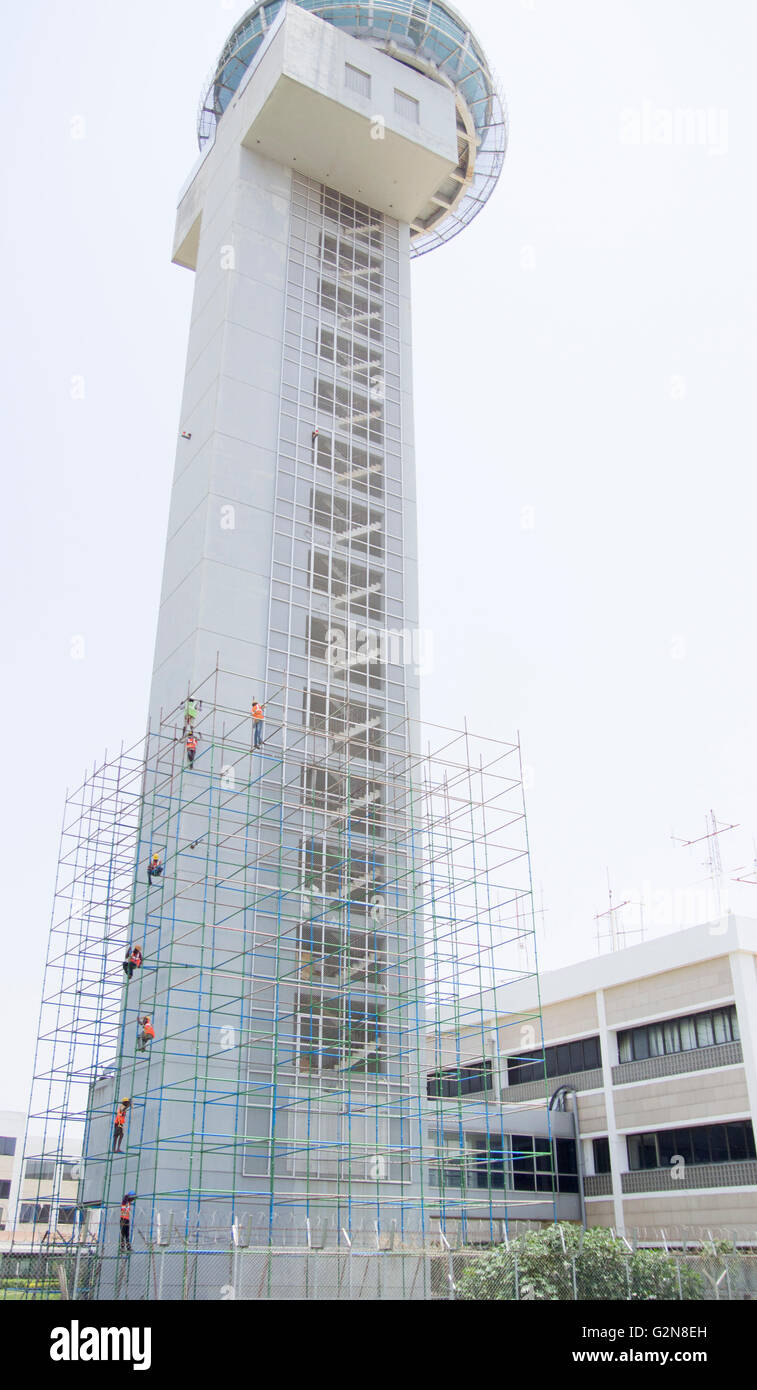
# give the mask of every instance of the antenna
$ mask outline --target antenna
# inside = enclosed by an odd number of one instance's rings
[[[613,902],[613,893],[608,869],[606,870],[608,887],[608,909],[603,912],[595,914],[594,920],[597,924],[596,932],[597,948],[597,953],[601,954],[603,941],[609,939],[611,952],[624,948],[627,943],[627,936],[639,934],[641,939],[644,940],[644,928],[643,903],[634,903],[631,899],[626,899],[619,903]],[[626,906],[638,906],[640,910],[640,924],[638,928],[628,929],[618,915]],[[600,924],[607,918],[608,928],[607,932],[603,932]]]
[[[702,862],[710,871],[709,875],[714,889],[718,916],[722,915],[723,877],[723,867],[718,836],[738,827],[738,823],[719,824],[713,810],[710,810],[706,817],[706,835],[687,840],[671,835],[673,841],[685,847],[692,847],[706,842],[708,849],[707,858]]]

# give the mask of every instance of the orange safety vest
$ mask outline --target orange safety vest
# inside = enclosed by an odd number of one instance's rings
[[[131,1209],[131,1204],[127,1201],[123,1201],[121,1205],[120,1211],[121,1221],[130,1221]]]
[[[143,959],[141,951],[139,949],[135,949],[131,954],[129,958],[131,962],[136,965],[141,965],[142,959]]]
[[[187,739],[187,749],[194,752],[197,748],[197,739],[193,736]]]
[[[150,1023],[145,1023],[143,1026],[143,1030],[145,1034],[149,1037],[154,1039],[155,1035],[154,1029]]]
[[[263,707],[258,704],[254,704],[252,707],[252,712],[253,718],[257,721],[262,721],[264,717]]]
[[[118,1127],[123,1127],[125,1123],[125,1113],[120,1110],[117,1110],[114,1123]]]

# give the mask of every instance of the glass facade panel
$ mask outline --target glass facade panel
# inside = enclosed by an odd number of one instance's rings
[[[544,1052],[540,1049],[509,1057],[507,1063],[508,1085],[544,1080],[545,1070],[548,1079],[601,1067],[601,1056],[598,1036],[586,1039],[580,1039],[573,1042],[547,1047]]]
[[[711,1046],[715,1044],[739,1039],[735,1005],[723,1009],[713,1010],[619,1032],[618,1037],[619,1061],[623,1062],[638,1060]]]
[[[680,1153],[676,1131],[671,1130],[661,1132],[658,1136],[658,1147],[659,1163],[661,1167],[669,1164],[674,1155]]]
[[[697,1046],[704,1047],[712,1045],[715,1041],[712,1017],[708,1014],[697,1016],[696,1023]]]
[[[646,1060],[649,1056],[649,1042],[647,1028],[643,1029],[635,1030],[632,1042],[634,1060]]]
[[[705,1164],[710,1162],[710,1152],[709,1131],[708,1127],[696,1127],[691,1130],[692,1154],[692,1161],[696,1163]]]
[[[726,1011],[722,1010],[715,1010],[712,1016],[712,1021],[714,1040],[715,1043],[722,1043],[730,1041],[730,1029],[728,1025],[728,1019]]]
[[[646,1133],[627,1137],[627,1144],[629,1163],[629,1168],[633,1171],[659,1168],[657,1143],[655,1134]]]
[[[747,1140],[746,1127],[743,1123],[734,1123],[726,1125],[727,1138],[730,1161],[741,1161],[751,1157]]]
[[[605,1137],[600,1137],[592,1141],[593,1150],[594,1170],[595,1174],[605,1174],[611,1172],[609,1138]]]
[[[746,1161],[755,1157],[755,1144],[752,1124],[749,1119],[726,1124],[700,1125],[627,1136],[629,1170],[636,1171],[660,1167],[665,1168],[677,1157],[683,1158],[687,1164],[720,1164]],[[601,1171],[597,1166],[597,1140],[595,1144],[595,1171]]]
[[[682,1051],[695,1049],[697,1045],[696,1036],[696,1028],[693,1018],[682,1018],[679,1023],[679,1031]]]
[[[714,1125],[709,1127],[710,1137],[710,1144],[711,1162],[716,1163],[720,1163],[728,1161],[729,1156],[727,1131],[725,1125]]]
[[[33,1160],[27,1160],[25,1167],[25,1178],[32,1180],[51,1180],[55,1174],[55,1163],[51,1161]]]

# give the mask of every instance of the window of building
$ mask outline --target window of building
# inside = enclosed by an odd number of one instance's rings
[[[507,1185],[507,1151],[502,1135],[466,1135],[466,1147],[470,1155],[468,1163],[469,1185],[485,1189],[495,1189],[504,1190]]]
[[[738,1020],[735,1005],[725,1007],[618,1032],[618,1049],[620,1063],[639,1060],[712,1046],[719,1043],[739,1040]]]
[[[609,1138],[607,1137],[601,1137],[592,1140],[594,1169],[595,1174],[606,1174],[611,1172]]]
[[[440,1070],[430,1073],[427,1079],[427,1095],[432,1098],[455,1098],[465,1095],[489,1091],[492,1087],[492,1062],[487,1060]]]
[[[49,1220],[50,1208],[49,1204],[25,1203],[21,1205],[20,1214],[20,1224],[33,1224],[46,1222]]]
[[[420,124],[420,106],[418,100],[407,94],[395,89],[394,96],[394,101],[395,113],[402,118],[415,124]]]
[[[628,1163],[630,1171],[637,1171],[669,1167],[673,1159],[680,1156],[689,1164],[713,1164],[744,1161],[756,1157],[755,1144],[751,1121],[743,1120],[726,1124],[697,1126],[631,1135],[627,1136]]]
[[[514,1135],[512,1137],[512,1158],[513,1186],[516,1191],[551,1192],[555,1190],[565,1192],[578,1192],[578,1186],[575,1144],[573,1140],[557,1140],[554,1145],[554,1161],[548,1140],[528,1135]]]
[[[552,1150],[548,1139],[527,1135],[511,1135],[465,1133],[463,1137],[457,1129],[438,1137],[429,1131],[430,1148],[435,1140],[439,1148],[437,1163],[430,1170],[430,1181],[435,1187],[473,1188],[503,1190],[509,1188],[525,1192],[578,1192],[575,1142],[571,1140],[557,1140]]]
[[[10,1180],[0,1180],[0,1199],[7,1199],[10,1195]]]
[[[345,63],[345,85],[348,90],[365,97],[370,97],[371,93],[371,75],[359,69],[348,63]]]
[[[572,1042],[527,1052],[507,1058],[508,1084],[513,1085],[543,1080],[545,1072],[549,1078],[595,1069],[601,1066],[601,1055],[598,1035]]]
[[[76,1211],[76,1206],[60,1206],[58,1214],[58,1225],[72,1225],[75,1223]]]
[[[25,1178],[31,1180],[52,1180],[55,1174],[55,1163],[51,1161],[32,1159],[34,1160],[27,1160],[25,1167]]]
[[[4,1156],[11,1157],[15,1155],[17,1140],[11,1137],[0,1136],[0,1156]]]

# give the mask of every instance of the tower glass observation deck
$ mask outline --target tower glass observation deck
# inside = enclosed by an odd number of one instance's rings
[[[411,254],[419,255],[452,238],[475,217],[492,193],[501,172],[507,145],[506,107],[482,48],[466,23],[452,7],[434,0],[330,0],[292,0],[296,4],[455,92],[460,151],[459,175],[441,185],[432,203],[418,216],[412,228]],[[251,7],[232,31],[209,81],[199,109],[198,136],[201,149],[214,139],[217,125],[246,76],[286,0],[272,0]]]

